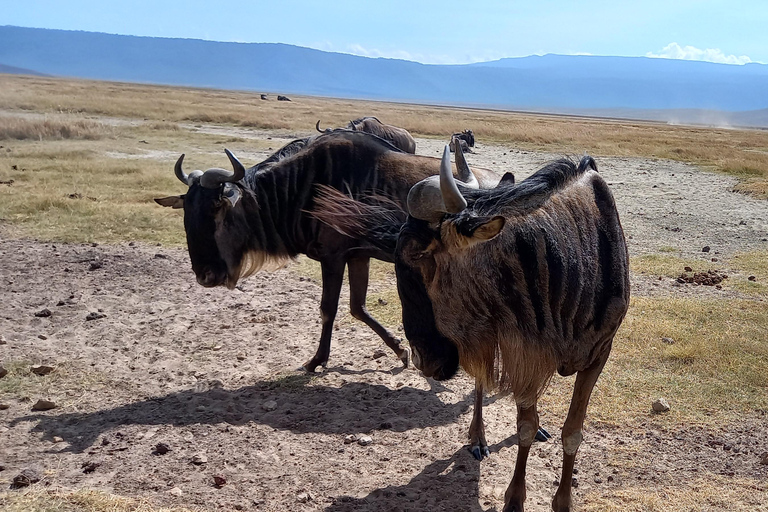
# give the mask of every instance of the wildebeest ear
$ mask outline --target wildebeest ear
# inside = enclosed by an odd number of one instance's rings
[[[239,187],[231,183],[227,183],[224,188],[222,195],[222,198],[228,201],[233,208],[242,197],[242,192]]]
[[[513,173],[511,172],[506,172],[501,179],[499,184],[502,185],[514,185],[515,183],[515,178]]]
[[[161,198],[155,198],[154,201],[158,204],[165,207],[170,207],[174,209],[180,209],[184,207],[184,199],[185,195],[181,195],[179,196],[172,196]]]
[[[500,233],[505,224],[505,218],[500,216],[492,217],[474,217],[466,219],[457,223],[456,229],[459,234],[466,238],[465,242],[467,246],[492,239]]]

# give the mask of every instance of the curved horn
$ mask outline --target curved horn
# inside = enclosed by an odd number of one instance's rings
[[[318,120],[316,124],[316,130],[321,133],[324,133],[324,131],[320,129],[320,120]]]
[[[216,168],[209,169],[203,174],[200,180],[200,184],[206,188],[218,188],[221,184],[229,182],[236,182],[242,179],[245,175],[245,169],[242,163],[227,149],[224,150],[229,159],[234,169],[234,172]]]
[[[479,183],[469,167],[462,150],[460,140],[456,137],[451,137],[455,147],[456,163],[459,178],[468,188],[479,189]]]
[[[192,171],[188,176],[183,170],[182,165],[185,155],[186,154],[182,154],[175,164],[174,169],[175,174],[180,181],[186,185],[190,186],[202,176],[203,172],[198,170]]]
[[[444,149],[440,170],[440,189],[444,205],[447,213],[458,213],[466,209],[467,203],[461,194],[454,178],[451,167],[449,146],[447,144]]]

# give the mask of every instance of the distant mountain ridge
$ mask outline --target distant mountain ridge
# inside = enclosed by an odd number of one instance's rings
[[[642,111],[676,110],[680,112],[710,110],[722,111],[722,118],[766,120],[765,112],[747,113],[768,108],[768,65],[750,64],[742,66],[637,57],[609,57],[549,55],[514,58],[464,65],[428,65],[402,60],[362,57],[275,43],[229,43],[198,40],[126,36],[99,33],[0,26],[0,63],[51,75],[110,80],[368,99],[372,99],[587,114],[599,111],[626,111],[635,113],[632,117],[644,118]]]

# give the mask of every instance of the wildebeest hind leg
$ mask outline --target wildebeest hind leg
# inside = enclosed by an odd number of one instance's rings
[[[401,347],[400,342],[385,328],[381,324],[371,317],[365,306],[369,276],[370,258],[353,258],[348,261],[348,269],[350,292],[350,311],[353,317],[362,321],[381,337],[388,347],[390,347],[400,359],[406,369],[409,365],[410,359],[410,349]]]
[[[588,404],[592,391],[609,355],[611,343],[610,341],[600,357],[588,368],[577,373],[573,394],[568,414],[562,430],[563,454],[562,476],[552,504],[553,512],[569,512],[571,508],[571,487],[574,463],[577,451],[582,440],[582,429]]]
[[[481,460],[490,455],[490,453],[485,436],[484,423],[482,415],[484,391],[483,385],[478,381],[476,381],[473,415],[469,430],[470,444],[470,451],[477,460]]]
[[[302,366],[306,371],[312,373],[320,365],[326,366],[329,356],[333,326],[337,310],[346,262],[342,260],[321,261],[322,283],[323,288],[321,301],[322,333],[317,351],[313,358]]]

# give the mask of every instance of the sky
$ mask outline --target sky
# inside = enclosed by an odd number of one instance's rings
[[[261,1],[209,0],[133,0],[129,1],[89,0],[0,0],[0,25],[92,31],[129,35],[190,38],[220,41],[285,43],[324,50],[373,57],[396,58],[436,64],[458,64],[549,53],[678,58],[735,64],[754,62],[768,63],[768,1],[662,0],[550,0],[462,1],[279,0]]]

